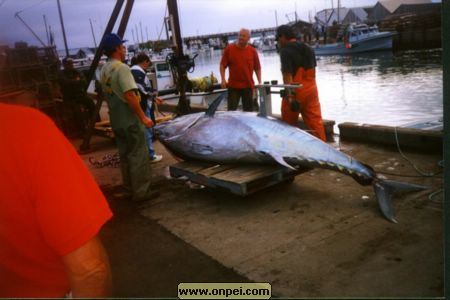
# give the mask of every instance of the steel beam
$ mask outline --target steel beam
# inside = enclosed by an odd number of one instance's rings
[[[177,3],[177,0],[167,0],[168,8],[169,15],[172,16],[173,24],[173,28],[171,28],[172,34],[174,35],[176,44],[175,55],[176,53],[177,63],[187,58],[184,57],[179,18]],[[180,94],[179,100],[177,108],[178,113],[182,115],[190,113],[190,106],[189,102],[186,97],[187,74],[187,70],[184,68],[177,68],[177,88]]]

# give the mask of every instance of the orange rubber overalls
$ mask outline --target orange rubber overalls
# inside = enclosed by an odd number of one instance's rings
[[[301,113],[303,119],[307,127],[313,132],[310,133],[324,141],[326,141],[326,137],[321,114],[321,107],[319,102],[318,91],[315,78],[315,68],[305,70],[303,67],[299,67],[293,79],[293,83],[299,83],[304,86],[295,90],[295,100],[299,102],[300,106],[300,112],[293,112],[288,101],[282,101],[281,114],[282,112],[282,120],[289,124],[296,126],[298,125],[299,113]]]

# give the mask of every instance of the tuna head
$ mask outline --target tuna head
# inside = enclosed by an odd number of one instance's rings
[[[170,121],[159,124],[155,126],[155,130],[160,140],[163,144],[167,144],[168,141],[175,139],[186,132],[198,122],[202,118],[212,118],[221,102],[227,94],[226,92],[220,94],[213,102],[209,107],[205,113],[200,113],[184,115],[176,118]]]
[[[169,121],[157,124],[154,128],[157,136],[162,143],[164,143],[171,139],[172,139],[182,134],[187,130],[193,126],[200,118],[205,115],[202,113],[195,113],[197,114],[192,114],[181,116]]]

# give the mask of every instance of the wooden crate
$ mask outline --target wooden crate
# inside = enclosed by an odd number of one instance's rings
[[[97,134],[107,137],[112,138],[114,138],[114,134],[109,120],[104,121],[96,122],[94,128]]]
[[[236,195],[245,196],[268,187],[290,179],[301,173],[308,171],[310,169],[300,169],[295,171],[278,165],[224,165],[195,161],[184,161],[173,165],[169,168],[171,176],[177,178],[185,175],[191,181],[212,188],[222,188]]]
[[[110,121],[111,120],[103,120],[105,121],[96,122],[94,128],[97,134],[108,137],[113,138],[114,138],[114,133],[111,126]],[[156,118],[156,122],[157,124],[163,122],[173,119],[173,116],[166,116],[162,117],[158,117]]]

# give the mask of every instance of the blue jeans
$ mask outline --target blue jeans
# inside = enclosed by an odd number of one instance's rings
[[[153,158],[155,155],[155,151],[153,145],[153,128],[146,128],[145,130],[145,134],[148,150],[148,151],[150,158]],[[145,116],[147,116],[149,118],[153,117],[152,116],[151,106],[149,105],[148,105],[145,111]]]

